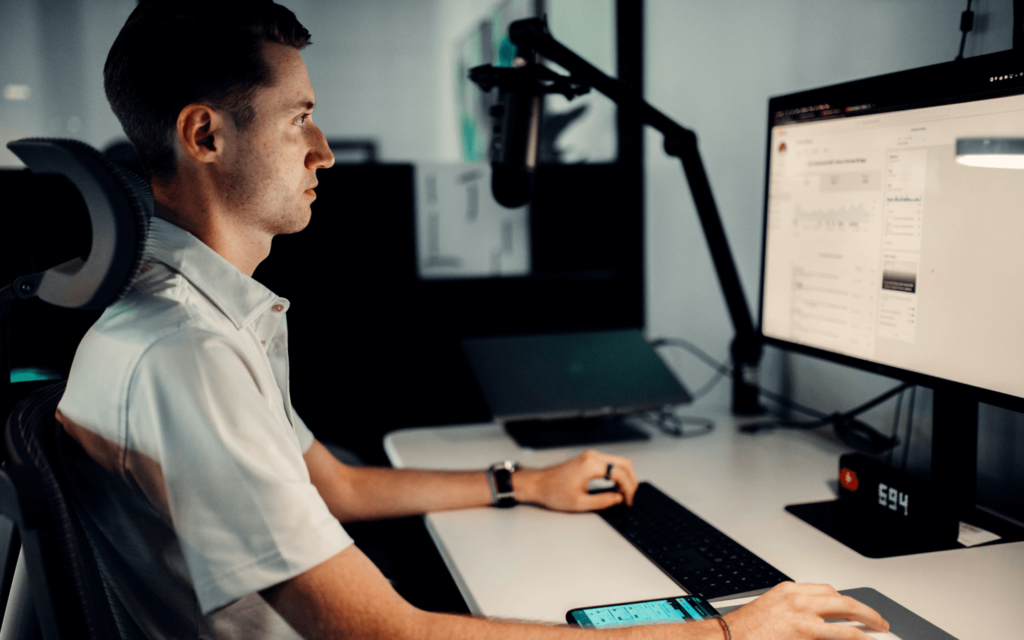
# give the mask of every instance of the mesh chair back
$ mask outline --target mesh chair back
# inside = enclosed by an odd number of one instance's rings
[[[64,392],[65,381],[37,390],[19,403],[8,419],[5,437],[8,456],[6,471],[16,488],[23,522],[19,523],[32,596],[44,638],[51,640],[75,638],[105,639],[122,637],[92,551],[67,488],[69,480],[59,456],[59,448],[79,445],[67,436],[55,417],[56,407]]]

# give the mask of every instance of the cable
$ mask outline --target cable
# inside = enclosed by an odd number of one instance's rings
[[[683,348],[703,361],[710,367],[723,375],[727,374],[731,372],[731,367],[716,360],[700,348],[690,341],[680,338],[655,338],[648,343],[655,348],[663,346],[673,346]]]
[[[680,338],[657,338],[648,342],[654,348],[665,346],[671,346],[681,348],[691,353],[710,367],[715,370],[715,374],[703,385],[691,395],[693,401],[700,399],[720,383],[722,379],[732,371],[731,367],[716,360],[690,341]]]
[[[961,15],[961,19],[960,28],[962,35],[959,48],[959,52],[955,59],[956,60],[962,60],[966,41],[967,35],[973,28],[973,24],[974,14],[971,9],[972,0],[967,0],[967,8]],[[1015,4],[1020,0],[1014,0]]]
[[[915,406],[916,392],[916,385],[911,391],[911,395],[909,404],[908,415],[906,430],[906,436],[904,445],[902,465],[902,470],[906,472],[911,443],[913,420],[913,414]]]
[[[765,420],[741,426],[740,430],[745,433],[755,433],[759,431],[778,427],[792,429],[809,430],[832,424],[837,437],[851,446],[870,453],[881,453],[893,450],[899,443],[896,432],[899,416],[899,408],[894,421],[894,430],[892,436],[886,436],[870,426],[855,419],[859,415],[880,404],[893,396],[913,387],[910,383],[904,383],[846,412],[826,414],[800,404],[760,387],[760,394],[786,407],[814,417],[813,421]],[[693,395],[694,401],[709,392],[726,375],[733,371],[729,365],[719,362],[693,343],[681,338],[657,338],[648,341],[652,347],[675,346],[686,350],[715,370],[715,375]],[[644,419],[652,421],[659,430],[674,436],[699,435],[715,428],[713,422],[698,434],[684,434],[682,419],[664,410]],[[705,425],[705,419],[686,419],[699,421],[693,424]],[[678,421],[669,427],[669,421]],[[901,394],[898,406],[903,402]]]
[[[701,417],[681,416],[674,414],[671,410],[663,408],[659,410],[646,412],[636,417],[641,421],[653,425],[661,432],[674,437],[693,437],[707,434],[714,430],[715,424],[713,420]],[[697,428],[686,429],[688,426]]]
[[[886,436],[868,425],[854,418],[859,415],[883,402],[889,398],[912,387],[911,383],[904,383],[846,412],[828,415],[818,413],[817,420],[802,422],[775,420],[761,421],[739,427],[743,433],[755,433],[759,431],[778,427],[805,430],[815,429],[832,423],[836,434],[842,441],[859,450],[875,454],[890,451],[900,443],[894,430],[893,436]]]
[[[848,416],[844,416],[834,421],[834,430],[837,436],[845,443],[861,451],[873,454],[880,454],[891,450],[899,444],[899,439],[892,437],[886,436],[870,426]]]
[[[646,412],[638,416],[641,421],[652,424],[661,432],[676,437],[693,437],[710,433],[715,427],[714,421],[706,418],[678,416],[668,409]],[[669,346],[681,348],[695,356],[715,371],[712,377],[696,391],[690,395],[694,402],[708,393],[727,375],[732,371],[731,367],[718,361],[692,342],[681,338],[657,338],[648,342],[654,348]],[[700,427],[696,430],[687,430],[687,425]]]
[[[760,395],[764,396],[773,401],[789,409],[792,409],[819,419],[823,419],[828,418],[828,415],[809,407],[803,405],[766,389],[761,388],[759,391]]]
[[[914,386],[910,383],[904,383],[899,386],[892,389],[861,405],[850,411],[846,412],[845,416],[852,417],[858,415],[880,404],[892,396]]]
[[[899,425],[899,420],[901,412],[902,401],[906,392],[905,390],[900,393],[897,399],[897,403],[894,412],[893,426],[891,438],[895,439],[896,438]]]
[[[789,428],[810,429],[817,428],[830,423],[834,423],[838,420],[851,419],[883,402],[892,396],[910,387],[910,383],[905,383],[888,391],[849,411],[841,413],[825,414],[806,407],[800,407],[776,394],[762,389],[760,393],[782,404],[788,404],[808,415],[815,416],[816,420],[808,422],[802,422],[771,420],[767,420],[747,425],[742,428],[745,432],[753,432],[774,426],[784,426]]]
[[[859,415],[880,404],[894,395],[902,392],[912,386],[908,383],[904,383],[848,411],[841,413],[835,413],[811,423],[806,423],[798,427],[803,429],[819,427],[831,423],[837,436],[844,442],[859,450],[871,453],[880,453],[890,450],[900,442],[894,435],[890,437],[882,434],[867,424],[855,419]],[[750,432],[758,429],[749,429]],[[778,424],[784,427],[788,425]]]
[[[899,394],[894,412],[891,440],[896,440],[898,433],[901,410],[903,398],[906,392],[904,391]],[[888,450],[887,463],[891,468],[893,455],[895,449],[893,448]]]

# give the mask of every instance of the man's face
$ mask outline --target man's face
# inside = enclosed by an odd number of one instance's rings
[[[316,196],[313,190],[317,183],[315,170],[333,165],[334,158],[322,133],[311,120],[315,97],[305,64],[298,50],[289,46],[272,43],[264,43],[263,54],[272,74],[271,85],[257,89],[253,102],[256,112],[255,120],[243,132],[231,131],[233,139],[225,158],[226,184],[229,208],[247,225],[273,235],[294,233],[305,228],[310,218],[310,205]]]

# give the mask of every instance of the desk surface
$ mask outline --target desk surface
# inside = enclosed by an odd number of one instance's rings
[[[1024,625],[1024,542],[886,559],[867,559],[784,511],[785,504],[834,499],[830,483],[837,475],[838,456],[850,450],[820,434],[781,430],[753,435],[740,433],[725,407],[701,405],[686,412],[715,418],[718,427],[709,435],[680,439],[654,432],[650,441],[599,446],[601,450],[632,458],[640,480],[646,479],[798,582],[829,583],[838,589],[873,587],[961,640],[1017,637]],[[482,615],[563,623],[565,611],[577,607],[679,595],[682,590],[595,514],[563,514],[523,505],[507,510],[483,508],[426,515],[427,526],[472,612]],[[515,459],[528,466],[543,466],[570,458],[583,449],[528,450],[519,448],[497,424],[401,430],[388,434],[384,446],[394,466],[439,469],[482,469],[502,459]]]

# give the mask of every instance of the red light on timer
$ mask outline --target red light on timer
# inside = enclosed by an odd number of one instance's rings
[[[856,491],[859,485],[859,481],[857,475],[857,473],[847,468],[841,468],[839,476],[839,481],[843,487],[850,491]]]

